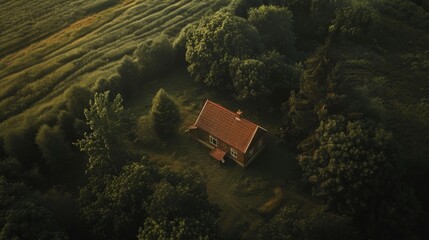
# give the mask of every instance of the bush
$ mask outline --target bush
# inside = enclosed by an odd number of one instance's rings
[[[41,126],[36,136],[36,143],[41,151],[44,158],[51,171],[56,173],[63,172],[70,167],[71,157],[71,150],[68,144],[64,141],[64,136],[59,127],[60,126],[51,127],[45,124]]]
[[[123,57],[118,68],[117,67],[117,72],[120,78],[119,86],[123,95],[127,96],[132,96],[135,92],[136,87],[140,84],[139,83],[140,78],[138,66],[136,62],[129,56],[128,55],[124,57]]]
[[[8,130],[4,134],[4,149],[8,156],[18,159],[21,164],[26,168],[31,168],[41,157],[37,146],[34,141],[35,136],[36,132],[33,128],[25,127],[19,127],[21,128],[16,128]]]
[[[84,109],[89,107],[89,101],[92,97],[92,92],[89,90],[85,88],[78,86],[73,86],[66,91],[65,96],[66,102],[66,106],[71,115],[76,118],[84,119]]]
[[[191,23],[183,28],[173,42],[173,47],[175,52],[176,58],[175,58],[177,63],[181,65],[186,65],[186,36],[192,27]]]
[[[160,138],[164,138],[168,137],[176,133],[177,133],[181,120],[180,112],[178,107],[174,100],[171,97],[165,90],[161,88],[157,93],[153,99],[151,111],[150,112],[154,129]]]
[[[153,77],[158,76],[166,72],[171,68],[174,62],[175,56],[174,48],[169,40],[167,35],[161,34],[153,39],[140,44],[134,53],[137,58],[137,62],[141,71],[144,76]]]
[[[275,49],[281,53],[291,55],[294,48],[295,37],[295,33],[293,31],[293,14],[287,7],[267,6],[264,5],[258,8],[253,8],[249,10],[249,14],[248,21],[260,31],[261,38],[265,45],[265,47],[271,50]]]
[[[295,205],[282,207],[273,218],[267,223],[256,229],[256,239],[281,239],[314,240],[347,239],[357,239],[356,232],[353,226],[350,218],[325,211],[321,208],[312,209],[309,213]]]

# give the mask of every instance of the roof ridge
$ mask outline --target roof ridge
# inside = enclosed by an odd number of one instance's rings
[[[208,102],[221,109],[224,110],[230,114],[234,116],[236,116],[238,115],[234,112],[224,107],[223,106],[208,99],[205,101]],[[241,117],[240,118],[241,121],[245,121],[251,124],[257,126],[255,127],[260,127],[259,125],[254,123],[251,121]]]

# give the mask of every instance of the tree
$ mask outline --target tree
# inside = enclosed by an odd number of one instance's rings
[[[272,84],[268,78],[268,71],[266,65],[262,62],[258,60],[254,59],[247,59],[241,60],[236,58],[232,60],[230,67],[230,72],[235,92],[237,93],[237,98],[240,100],[252,100],[254,101],[259,100],[271,93]]]
[[[264,1],[262,0],[239,0],[234,10],[234,14],[238,16],[243,18],[247,18],[248,16],[248,12],[250,8],[255,8],[260,6],[264,4]]]
[[[277,50],[281,53],[286,54],[290,57],[294,45],[295,39],[295,35],[293,31],[293,14],[287,7],[269,6],[264,5],[257,8],[253,8],[249,10],[249,15],[248,20],[251,24],[257,28],[261,36],[261,38],[267,48],[273,50],[273,49]]]
[[[178,107],[174,100],[171,97],[165,90],[161,88],[157,93],[153,99],[152,103],[152,107],[150,112],[152,119],[152,123],[155,130],[158,135],[162,138],[164,138],[176,133],[180,124],[181,120],[180,112]]]
[[[134,53],[137,57],[137,61],[140,68],[143,74],[150,77],[154,77],[164,73],[173,65],[175,57],[175,52],[171,42],[166,34],[160,34],[152,40],[146,41],[140,44]]]
[[[365,41],[365,37],[371,26],[374,18],[373,14],[373,10],[370,4],[356,4],[350,3],[350,6],[344,7],[337,10],[337,13],[335,18],[330,26],[329,31],[339,36],[343,39],[348,39],[358,41]]]
[[[33,167],[37,161],[41,159],[41,155],[36,143],[35,144],[34,140],[37,130],[34,126],[29,127],[27,124],[18,128],[11,128],[4,132],[4,149],[8,156],[15,158],[22,164],[24,168],[29,169]]]
[[[173,47],[175,52],[176,58],[175,58],[177,63],[181,65],[186,66],[186,40],[188,33],[192,28],[192,24],[188,24],[183,28],[182,29],[179,34],[174,40],[172,44]]]
[[[180,175],[167,169],[162,172],[163,178],[154,188],[155,189],[148,207],[148,212],[149,216],[142,227],[139,231],[139,239],[164,239],[168,238],[181,239],[215,239],[217,236],[217,229],[215,223],[217,217],[218,209],[208,202],[205,183],[200,176],[192,172],[186,171]]]
[[[73,86],[67,90],[65,94],[66,104],[67,109],[73,117],[77,118],[84,119],[84,109],[88,107],[89,100],[92,98],[92,93],[86,88],[85,88],[78,86]]]
[[[38,202],[33,190],[29,188],[22,183],[16,183],[8,182],[2,175],[0,178],[0,239],[68,239],[68,237],[58,225],[53,213],[44,207]]]
[[[244,19],[232,15],[232,14],[222,11],[218,11],[212,15],[205,17],[196,25],[192,27],[187,37],[186,48],[186,60],[188,64],[188,70],[196,82],[201,82],[208,86],[216,86],[232,85],[229,73],[229,67],[230,63],[233,58],[249,58],[257,55],[260,50],[260,40],[257,30]]]
[[[130,164],[124,166],[119,175],[113,178],[102,188],[98,189],[88,185],[81,190],[79,201],[81,208],[82,215],[96,237],[102,239],[115,239],[124,238],[129,239],[136,236],[139,228],[147,216],[147,208],[149,200],[154,191],[154,187],[159,180],[160,176],[157,169],[146,163],[139,162]]]
[[[89,160],[87,168],[87,174],[104,178],[110,175],[117,174],[125,162],[122,147],[123,136],[127,131],[127,127],[132,124],[133,118],[123,106],[123,100],[119,93],[111,103],[109,99],[109,91],[102,93],[96,93],[93,100],[90,101],[90,108],[85,110],[86,123],[90,128],[91,133],[85,133],[84,138],[77,141],[76,144],[81,150],[89,155]]]
[[[143,227],[139,231],[138,238],[139,240],[158,239],[175,239],[179,240],[198,239],[216,239],[216,235],[211,232],[213,231],[209,228],[213,226],[205,226],[198,220],[194,218],[181,218],[177,217],[172,220],[162,219],[155,219],[150,217],[145,220]]]
[[[391,189],[391,184],[398,181],[398,175],[396,169],[397,163],[392,155],[393,141],[392,134],[373,122],[361,120],[355,121],[349,121],[341,115],[333,115],[327,121],[322,121],[314,136],[315,142],[315,148],[306,150],[298,157],[300,165],[304,171],[304,175],[313,186],[313,194],[321,197],[338,212],[348,214],[359,214],[375,207],[377,200],[385,198],[386,189]]]
[[[136,63],[130,56],[126,55],[122,59],[119,66],[118,65],[117,71],[119,78],[119,83],[117,83],[119,88],[123,95],[130,96],[134,94],[134,90],[138,84],[140,76],[138,67]]]
[[[41,126],[36,136],[36,143],[41,151],[44,158],[52,173],[62,173],[70,167],[71,159],[71,150],[68,144],[65,142],[64,137],[59,127],[60,126],[51,127],[45,124]]]
[[[356,232],[349,217],[344,216],[328,212],[321,208],[315,208],[308,212],[301,209],[295,205],[290,205],[280,209],[269,222],[262,225],[257,229],[256,233],[257,239],[290,239],[315,240],[344,239],[357,239]]]
[[[295,66],[286,64],[285,56],[276,51],[268,51],[258,58],[263,62],[267,68],[268,76],[268,82],[272,83],[272,92],[270,95],[270,101],[272,105],[279,105],[287,100],[291,91],[298,89],[299,79],[301,75],[301,64],[295,64]]]

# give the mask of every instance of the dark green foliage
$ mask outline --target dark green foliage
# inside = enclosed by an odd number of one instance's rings
[[[198,239],[216,239],[215,235],[212,232],[211,226],[204,226],[202,222],[194,218],[181,218],[177,217],[172,220],[147,218],[144,223],[143,227],[139,231],[138,238],[139,240],[158,239],[175,239],[179,240]]]
[[[392,0],[390,1],[382,1],[378,2],[375,6],[380,12],[397,20],[401,20],[410,26],[419,28],[423,30],[427,30],[429,26],[429,1],[425,0],[421,0],[421,4],[415,3],[420,1],[404,0]]]
[[[132,163],[132,164],[124,166],[119,175],[115,177],[104,186],[97,185],[93,182],[84,187],[81,191],[79,201],[83,218],[91,226],[91,230],[97,238],[102,239],[135,238],[139,227],[143,224],[144,220],[147,216],[146,209],[150,197],[153,193],[155,184],[159,181],[160,176],[156,169],[148,165],[141,163]]]
[[[111,81],[111,85],[118,85],[119,89],[120,92],[126,96],[131,96],[136,92],[134,92],[136,87],[139,83],[140,77],[138,66],[136,62],[129,56],[128,55],[124,57],[123,57],[118,68],[117,67],[117,71],[119,78],[119,83],[115,83],[115,79]]]
[[[402,236],[402,238],[408,238],[413,235],[413,225],[402,224],[403,219],[407,219],[407,222],[415,222],[419,215],[419,204],[411,190],[400,182],[400,174],[397,161],[394,154],[395,145],[392,134],[384,129],[380,125],[368,120],[349,121],[342,116],[332,116],[323,121],[315,133],[312,144],[302,145],[303,153],[298,156],[299,162],[304,172],[304,176],[313,185],[313,194],[320,197],[337,212],[350,215],[366,226],[365,233],[372,237],[377,236]],[[392,231],[388,229],[397,229],[397,231]]]
[[[262,5],[266,1],[262,0],[239,0],[234,10],[234,14],[240,17],[247,18],[249,9],[258,7]]]
[[[322,209],[313,209],[309,214],[295,205],[292,205],[281,208],[273,218],[268,223],[261,226],[258,230],[256,239],[276,239],[280,240],[287,239],[318,240],[341,239],[345,240],[350,239],[357,239],[356,230],[353,226],[350,218],[332,213],[327,212]]]
[[[59,228],[52,212],[42,206],[32,191],[22,183],[15,183],[7,182],[4,177],[0,177],[0,239],[69,239],[67,235]]]
[[[160,138],[165,138],[171,136],[177,133],[181,121],[181,117],[179,109],[176,103],[171,97],[165,90],[161,88],[157,93],[153,99],[152,103],[152,107],[150,112],[154,129]]]
[[[90,128],[90,132],[84,134],[84,138],[77,141],[76,145],[80,148],[81,151],[86,152],[89,156],[89,160],[87,169],[87,173],[91,175],[106,177],[112,174],[118,173],[124,163],[124,156],[121,149],[124,134],[127,132],[127,128],[133,123],[132,116],[124,108],[122,102],[122,97],[118,94],[112,103],[109,99],[109,91],[102,93],[96,93],[93,100],[90,101],[90,109],[85,109],[86,123]]]
[[[216,228],[214,223],[217,216],[217,210],[207,200],[207,194],[205,188],[205,182],[197,175],[188,172],[178,174],[165,169],[162,171],[146,162],[142,161],[125,165],[119,175],[115,176],[103,186],[95,185],[93,181],[82,189],[79,201],[84,219],[91,227],[93,234],[98,238],[103,239],[134,238],[139,233],[139,238],[148,239],[162,239],[166,236],[174,236],[180,239],[193,239],[198,236],[216,236]]]
[[[217,230],[214,224],[217,217],[217,209],[207,201],[207,194],[205,188],[205,182],[197,175],[191,172],[185,172],[180,175],[176,173],[163,170],[164,179],[155,186],[155,191],[148,206],[148,212],[150,217],[145,220],[144,225],[139,231],[139,239],[167,239],[171,237],[175,239],[217,239]]]
[[[272,84],[268,78],[268,71],[266,65],[262,62],[258,60],[254,59],[247,59],[241,60],[236,58],[231,61],[230,70],[231,77],[233,82],[233,86],[239,100],[253,100],[253,101],[262,99],[267,96],[271,93],[271,88]]]
[[[335,18],[337,11],[340,10],[347,1],[348,0],[309,0],[310,4],[309,7],[311,19],[314,25],[314,29],[319,37],[325,37],[328,31],[328,29],[332,22]]]
[[[171,42],[166,34],[161,34],[153,39],[142,43],[139,45],[134,54],[137,58],[137,62],[141,70],[143,75],[153,78],[156,77],[170,69],[174,62],[175,56],[175,52]]]
[[[62,110],[58,113],[57,118],[57,124],[62,132],[64,133],[64,136],[67,142],[72,142],[76,140],[75,135],[75,131],[73,125],[75,119],[73,117],[70,113],[71,112],[64,110]]]
[[[346,114],[360,109],[356,108],[350,108],[351,102],[344,93],[348,90],[344,85],[341,73],[341,64],[336,63],[335,59],[331,59],[332,55],[330,51],[331,44],[329,40],[325,45],[319,48],[317,52],[306,60],[305,68],[301,76],[298,93],[293,92],[287,102],[283,104],[284,122],[284,126],[283,130],[285,134],[302,140],[304,136],[312,133],[317,126],[320,120],[326,119],[327,116],[335,114]]]
[[[258,54],[260,46],[260,40],[257,30],[244,19],[234,16],[227,12],[219,11],[212,15],[203,18],[199,23],[190,30],[187,38],[186,49],[186,60],[188,63],[188,70],[196,82],[201,82],[208,86],[222,86],[231,85],[229,74],[229,67],[230,63],[233,58],[249,58]]]
[[[69,169],[71,162],[71,150],[69,146],[65,141],[63,134],[58,126],[51,127],[45,124],[41,126],[36,136],[35,141],[42,153],[43,157],[50,169],[54,173],[63,173]]]
[[[263,6],[257,8],[253,8],[249,10],[249,15],[248,20],[251,24],[257,28],[261,36],[261,38],[266,48],[272,50],[274,49],[284,54],[290,59],[293,57],[291,56],[294,46],[295,38],[295,34],[293,30],[293,14],[289,9],[285,7],[271,6],[267,6],[263,5]]]
[[[6,159],[1,158],[0,161],[0,176],[2,176],[11,181],[15,181],[20,180],[25,172],[23,169],[22,164],[14,158],[4,158]]]
[[[175,58],[176,63],[186,66],[186,40],[188,33],[192,27],[191,23],[182,29],[179,34],[174,40],[172,44],[175,54],[176,57]]]
[[[390,188],[392,183],[397,181],[398,177],[396,171],[397,164],[391,154],[393,143],[393,135],[371,121],[348,121],[342,116],[332,116],[326,121],[322,121],[314,136],[316,145],[315,149],[305,149],[303,154],[299,155],[299,162],[304,171],[304,174],[308,181],[314,186],[313,191],[314,194],[323,198],[338,211],[342,213],[353,214],[360,213],[369,207],[373,200],[381,198],[386,189]]]
[[[32,202],[24,202],[15,209],[9,210],[5,219],[5,223],[0,232],[0,238],[5,239],[69,239],[63,231],[59,230],[51,212],[42,207],[37,205]]]
[[[331,25],[329,31],[339,35],[343,39],[348,39],[356,41],[366,41],[367,34],[371,27],[373,21],[374,15],[372,7],[368,4],[354,4],[354,5],[342,8],[337,10],[336,16]]]
[[[92,93],[86,88],[75,86],[73,87],[69,88],[65,94],[66,104],[66,106],[71,115],[76,118],[84,119],[84,109],[89,107],[89,101],[92,97]]]
[[[101,78],[97,80],[93,89],[94,89],[94,92],[104,92],[110,90],[111,86],[110,87],[110,82],[105,78]]]
[[[289,92],[298,88],[299,81],[301,74],[301,66],[299,65],[292,66],[286,64],[285,57],[276,51],[268,51],[258,58],[263,62],[267,68],[268,75],[267,82],[271,83],[272,92],[270,95],[270,100],[271,104],[277,106],[287,100],[289,96]]]
[[[20,128],[11,129],[4,133],[4,148],[8,156],[13,157],[23,164],[24,168],[28,169],[35,165],[41,157],[40,151],[39,151],[37,146],[34,141],[37,130],[29,127],[22,127]]]

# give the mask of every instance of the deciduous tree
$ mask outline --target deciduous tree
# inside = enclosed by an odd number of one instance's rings
[[[80,150],[87,153],[89,157],[89,160],[87,168],[87,173],[99,177],[105,177],[113,174],[117,174],[124,164],[125,157],[123,153],[122,144],[124,134],[127,132],[127,128],[132,124],[133,118],[123,106],[122,102],[123,102],[121,95],[118,94],[111,103],[109,99],[109,91],[102,93],[96,93],[93,100],[90,101],[90,108],[85,110],[86,122],[90,128],[90,132],[84,134],[84,138],[77,141],[76,145],[80,148]]]
[[[195,26],[189,32],[186,44],[186,60],[188,64],[188,69],[195,81],[204,83],[209,86],[216,86],[231,85],[231,79],[229,75],[229,67],[230,63],[233,58],[249,58],[259,54],[260,44],[259,34],[256,29],[245,20],[223,11],[218,11],[212,15],[205,17]]]
[[[290,58],[291,56],[295,40],[295,34],[293,30],[293,14],[287,7],[269,6],[264,5],[257,8],[253,8],[249,10],[249,15],[248,20],[251,24],[257,28],[261,36],[261,38],[267,48],[272,50],[274,49],[284,54]]]
[[[137,59],[138,64],[143,74],[150,77],[155,77],[166,72],[169,68],[173,65],[175,57],[175,52],[172,44],[168,38],[168,36],[164,34],[160,34],[160,35],[150,40],[144,42],[139,45],[135,52]]]

